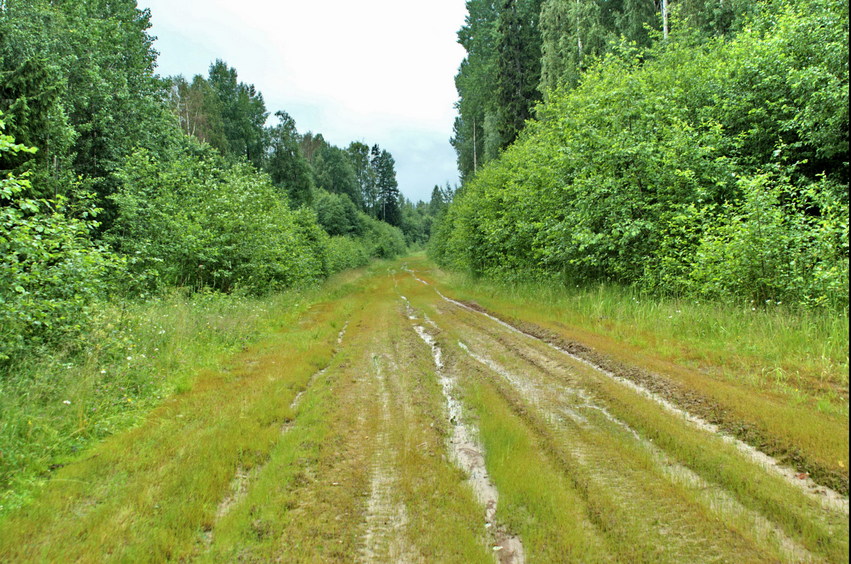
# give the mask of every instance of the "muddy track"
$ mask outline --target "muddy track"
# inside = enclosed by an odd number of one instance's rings
[[[527,336],[541,341],[560,351],[585,361],[595,368],[628,381],[658,397],[697,419],[746,444],[776,460],[777,465],[788,468],[787,475],[793,476],[812,494],[825,496],[842,504],[842,498],[847,512],[847,502],[849,479],[847,474],[826,468],[813,460],[795,446],[787,444],[767,434],[754,425],[738,420],[727,410],[718,404],[664,376],[622,363],[575,341],[571,341],[533,323],[510,318],[504,318],[472,302],[457,301],[449,299],[457,305],[493,318]]]
[[[738,429],[731,413],[670,378],[631,367],[540,327],[455,299],[426,274],[397,266],[366,272],[324,302],[316,303],[271,341],[232,360],[227,369],[201,377],[191,391],[172,399],[135,430],[115,437],[56,472],[58,476],[30,506],[0,524],[0,554],[10,562],[76,561],[205,562],[432,562],[502,564],[540,562],[848,562],[848,498],[799,477],[770,458],[773,442],[752,429]],[[808,467],[823,483],[829,479]]]
[[[789,560],[813,560],[812,555],[770,524],[763,516],[746,510],[720,488],[710,484],[669,457],[655,445],[613,414],[561,364],[546,357],[546,351],[538,351],[491,329],[490,334],[481,328],[468,339],[470,346],[460,341],[458,346],[471,358],[501,380],[500,391],[517,413],[536,428],[536,432],[547,442],[556,458],[577,481],[590,506],[600,502],[594,498],[604,491],[619,492],[616,502],[619,510],[605,519],[623,521],[643,517],[645,522],[633,521],[633,525],[647,530],[644,550],[657,550],[659,559],[676,561],[675,555],[720,553],[722,545],[735,548],[736,553],[744,554],[748,550],[740,538],[720,529],[712,539],[701,539],[695,531],[689,532],[689,510],[676,495],[669,499],[663,488],[654,487],[654,480],[675,481],[686,487],[711,491],[712,501],[702,503],[702,511],[739,515],[784,549]],[[635,442],[639,448],[649,453],[656,467],[663,469],[659,476],[643,465],[633,466],[634,462],[627,457],[614,462],[612,450],[596,434],[611,434],[619,442]],[[509,370],[478,350],[489,349],[484,333],[517,362],[514,370]],[[671,530],[679,531],[675,542],[661,542]],[[599,519],[595,522],[601,530],[607,528],[605,520]],[[654,507],[651,512],[646,507],[649,503]],[[660,536],[651,534],[655,528]]]

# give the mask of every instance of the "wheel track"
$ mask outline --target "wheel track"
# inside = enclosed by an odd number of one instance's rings
[[[400,296],[404,303],[408,319],[414,323],[413,328],[417,334],[431,349],[439,381],[445,400],[447,417],[450,423],[451,433],[449,440],[450,457],[465,473],[479,503],[484,507],[486,533],[491,540],[496,560],[502,564],[521,564],[525,562],[525,552],[521,539],[510,531],[498,521],[496,516],[499,494],[488,473],[485,461],[483,448],[477,438],[478,432],[465,416],[463,405],[458,398],[456,379],[446,370],[441,346],[432,334],[421,325],[417,324],[419,317],[406,297]],[[428,319],[429,324],[439,331],[439,327]]]
[[[615,470],[603,451],[590,448],[588,444],[576,444],[576,426],[586,429],[605,423],[618,428],[627,435],[623,440],[633,440],[649,454],[658,472],[669,482],[696,492],[701,505],[711,513],[743,525],[753,532],[760,544],[776,546],[787,561],[818,561],[816,557],[790,538],[776,525],[757,512],[744,507],[724,489],[708,482],[686,467],[671,459],[666,453],[597,403],[590,393],[577,385],[576,380],[566,366],[531,346],[520,345],[483,323],[466,319],[462,320],[469,330],[465,334],[478,336],[487,335],[491,349],[495,344],[529,366],[524,375],[536,372],[542,376],[541,382],[519,377],[459,341],[459,348],[471,357],[504,380],[522,399],[522,403],[540,412],[550,431],[559,438],[557,444],[573,444],[563,455],[593,471],[587,474],[605,490],[634,493],[642,488],[642,469],[634,468],[628,471],[622,467]],[[666,548],[704,556],[725,553],[723,543],[713,539],[700,539],[697,534],[686,534],[683,526],[688,520],[682,513],[682,501],[674,498],[668,503],[656,503],[662,508],[657,517],[659,536],[671,538],[668,531],[678,531],[679,548],[676,542],[666,542]],[[635,510],[624,512],[625,516],[646,513],[650,498],[624,495],[624,506],[629,505]],[[736,535],[727,542],[743,542]],[[480,337],[479,345],[488,348]],[[470,311],[461,305],[457,308]],[[457,321],[462,316],[452,316]],[[630,502],[629,497],[637,498]]]

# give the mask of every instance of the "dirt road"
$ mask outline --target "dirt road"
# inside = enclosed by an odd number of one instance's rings
[[[680,402],[637,380],[596,365],[593,355],[577,355],[531,328],[456,299],[415,261],[353,277],[277,337],[231,360],[223,372],[201,375],[191,391],[170,399],[138,428],[114,437],[57,473],[35,502],[0,525],[0,551],[9,561],[120,561],[393,562],[639,562],[848,561],[848,499],[782,466],[755,447],[740,441]]]

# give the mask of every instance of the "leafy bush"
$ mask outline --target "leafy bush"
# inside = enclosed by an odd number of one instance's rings
[[[698,293],[715,297],[731,294],[751,297],[756,302],[796,301],[809,306],[848,306],[848,206],[832,200],[826,181],[808,187],[800,195],[795,187],[763,174],[741,179],[744,195],[742,203],[727,205],[717,222],[708,226],[696,249],[689,278]],[[806,209],[819,209],[819,215],[807,215]]]
[[[662,293],[683,293],[760,301],[771,299],[808,305],[847,304],[848,234],[847,208],[848,87],[847,54],[847,7],[833,0],[788,3],[778,0],[772,13],[759,16],[731,40],[718,38],[696,43],[689,34],[641,52],[626,44],[585,73],[581,86],[569,91],[552,92],[538,110],[538,121],[529,122],[521,138],[468,182],[435,230],[429,252],[441,265],[504,279],[558,277],[571,283],[616,282]]]
[[[365,214],[361,213],[359,215],[364,225],[364,231],[363,240],[369,252],[369,256],[380,258],[393,258],[402,254],[406,251],[406,247],[404,235],[399,228],[379,220],[371,218]]]
[[[232,291],[236,289],[255,294],[301,285],[323,277],[327,270],[325,252],[327,236],[317,224],[314,212],[304,209],[293,212],[265,175],[258,174],[249,164],[228,164],[210,147],[193,146],[169,162],[160,162],[145,151],[134,153],[126,162],[120,173],[122,188],[114,198],[118,209],[118,216],[108,238],[129,258],[132,270],[152,289],[164,285]]]
[[[331,193],[318,188],[315,197],[315,205],[318,222],[327,233],[332,236],[357,236],[363,234],[364,226],[357,208],[348,195]]]
[[[359,239],[343,236],[335,236],[328,239],[328,268],[329,274],[363,266],[369,263],[371,257],[366,243],[363,239]]]
[[[52,200],[28,198],[31,187],[28,179],[10,175],[0,181],[0,361],[7,361],[13,356],[34,351],[43,345],[62,342],[69,347],[87,326],[94,301],[105,296],[108,279],[124,269],[124,262],[106,248],[91,241],[91,233],[98,225],[94,218],[98,210],[89,204],[89,197],[82,197],[75,206],[63,196]],[[15,144],[11,137],[0,134],[0,153],[35,152],[35,150]]]

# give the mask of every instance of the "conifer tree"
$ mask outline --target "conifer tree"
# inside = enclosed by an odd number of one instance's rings
[[[502,8],[499,17],[497,39],[497,75],[496,90],[499,113],[498,129],[503,147],[510,146],[524,126],[526,120],[532,117],[532,109],[535,103],[540,100],[539,85],[541,73],[541,37],[538,27],[541,5],[541,0],[503,0]]]
[[[375,172],[376,183],[378,194],[378,219],[395,226],[401,225],[401,213],[399,201],[400,195],[396,178],[395,162],[392,156],[388,151],[379,149],[378,145],[374,145],[372,151],[372,166]]]

